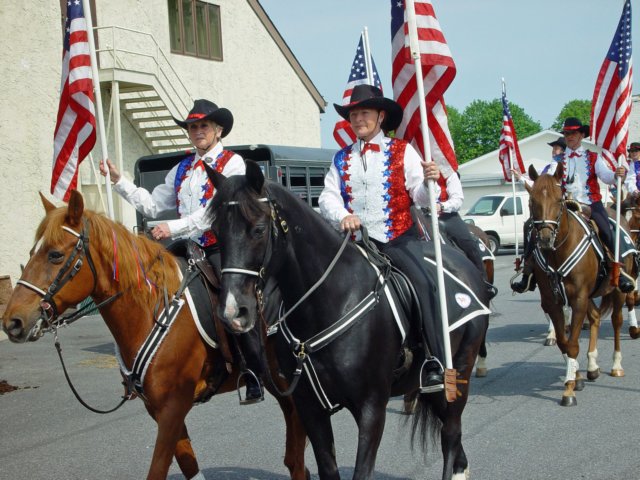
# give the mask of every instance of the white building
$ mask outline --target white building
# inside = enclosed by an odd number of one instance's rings
[[[132,175],[134,162],[141,156],[184,148],[189,145],[183,130],[176,127],[170,116],[185,118],[195,98],[207,98],[232,111],[235,118],[233,130],[225,140],[226,145],[261,144],[320,147],[320,114],[324,112],[326,103],[257,0],[91,0],[99,65],[100,86],[108,135],[108,154],[127,174]],[[26,2],[3,1],[0,10],[3,80],[3,87],[0,91],[0,177],[3,187],[0,191],[3,232],[0,248],[0,275],[10,275],[14,284],[19,275],[19,265],[27,261],[35,230],[44,214],[37,192],[49,192],[52,166],[53,138],[59,99],[62,41],[67,0],[31,0]],[[98,140],[92,159],[87,158],[80,168],[80,186],[88,208],[105,211],[104,198],[96,184],[97,161],[102,157]],[[127,225],[134,224],[134,212],[114,195],[116,218]]]

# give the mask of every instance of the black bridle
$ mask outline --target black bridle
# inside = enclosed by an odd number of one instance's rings
[[[561,205],[557,216],[555,220],[544,219],[540,220],[535,220],[532,222],[537,233],[541,233],[545,229],[551,229],[551,241],[552,249],[555,250],[561,246],[565,242],[568,235],[556,246],[557,236],[559,232],[561,219],[566,209],[566,205],[565,201],[561,201]],[[540,243],[540,235],[536,235],[536,243],[538,248],[541,248]]]
[[[42,298],[40,304],[41,316],[29,333],[29,339],[43,335],[45,332],[76,320],[83,315],[78,315],[83,309],[79,310],[69,317],[61,317],[53,297],[70,281],[78,274],[84,263],[85,258],[91,270],[93,279],[93,286],[89,297],[94,293],[97,283],[97,272],[89,248],[89,236],[88,221],[83,218],[83,230],[79,233],[69,227],[63,225],[62,229],[79,239],[51,284],[46,289],[42,289],[20,278],[16,283],[25,287],[39,294]],[[116,298],[112,297],[103,303],[112,301]]]

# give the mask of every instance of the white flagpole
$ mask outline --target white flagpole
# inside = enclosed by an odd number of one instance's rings
[[[518,239],[517,216],[516,192],[515,185],[515,176],[513,173],[514,168],[513,166],[514,150],[510,147],[508,152],[509,162],[509,166],[511,173],[511,180],[513,201],[514,215],[515,256],[518,259],[518,253],[519,246]],[[506,100],[506,84],[504,78],[502,78],[502,90],[503,96]],[[512,132],[512,135],[515,136],[515,132]]]
[[[367,76],[367,80],[369,85],[375,85],[375,81],[373,77],[373,73],[371,57],[367,27],[365,26],[362,34],[363,38],[365,65]]]
[[[96,115],[96,120],[101,143],[102,161],[108,158],[107,140],[105,132],[99,77],[95,47],[93,26],[89,0],[83,0],[83,7],[85,19],[87,26],[88,40],[90,49],[90,53],[94,92]],[[108,169],[105,181],[107,197],[108,215],[111,220],[115,220],[114,214],[111,185],[111,181]]]
[[[429,179],[429,198],[433,236],[435,251],[440,309],[444,344],[445,365],[447,369],[453,369],[446,298],[442,257],[436,201],[434,191],[434,181]],[[420,56],[420,50],[418,38],[414,2],[413,0],[406,0],[405,9],[407,17],[411,56],[413,58],[416,71],[416,80],[420,101],[419,105],[425,162],[432,162],[425,99],[422,68]]]
[[[619,242],[620,234],[620,228],[621,206],[621,195],[622,179],[619,177],[617,177],[616,204],[616,218],[615,241],[615,261],[616,263],[620,262],[619,256],[620,254]],[[618,162],[617,166],[619,167],[623,165],[624,154],[623,156],[622,154],[618,156]]]

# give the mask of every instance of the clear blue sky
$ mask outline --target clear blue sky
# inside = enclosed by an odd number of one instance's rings
[[[534,2],[518,0],[432,0],[435,10],[457,66],[457,75],[445,96],[446,103],[462,110],[475,99],[491,100],[501,95],[501,76],[506,79],[508,100],[519,105],[545,128],[551,125],[566,102],[575,99],[591,99],[598,72],[610,45],[622,11],[623,0],[538,0]],[[368,27],[371,50],[387,96],[391,96],[390,0],[259,0],[313,82],[328,103],[327,112],[321,116],[323,148],[336,148],[332,133],[337,116],[332,103],[340,103],[361,30]],[[634,62],[637,66],[640,47],[640,2],[632,0],[633,16]],[[640,79],[636,73],[634,93],[640,93]]]

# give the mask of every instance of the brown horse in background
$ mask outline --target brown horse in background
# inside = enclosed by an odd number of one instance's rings
[[[621,203],[621,210],[623,214],[631,212],[628,222],[630,235],[635,245],[636,250],[640,250],[640,196],[629,196]],[[635,313],[635,307],[640,305],[640,296],[637,289],[627,295],[625,301],[627,308],[629,319],[629,334],[634,339],[640,338],[640,330]],[[636,280],[639,272],[638,263],[638,258],[636,258],[629,273]]]
[[[13,342],[35,341],[56,322],[59,313],[89,297],[97,304],[119,294],[112,302],[100,308],[100,313],[115,340],[125,367],[130,370],[136,354],[154,326],[157,305],[161,304],[165,291],[171,296],[177,291],[181,282],[177,260],[159,244],[130,233],[122,226],[97,213],[85,210],[81,194],[73,191],[67,207],[57,208],[42,196],[46,215],[36,231],[36,245],[8,304],[4,315],[3,328]],[[150,416],[157,422],[158,428],[148,479],[165,479],[174,455],[185,478],[202,478],[185,424],[185,418],[195,402],[208,399],[211,394],[235,391],[238,378],[237,368],[229,375],[222,354],[204,342],[198,331],[189,308],[183,305],[148,368],[143,384],[144,394],[141,398]],[[309,473],[304,464],[306,435],[290,397],[277,397],[287,423],[285,464],[294,480],[305,480]],[[270,365],[274,379],[283,383],[274,365]],[[118,279],[114,280],[114,263],[119,266]],[[54,295],[48,302],[43,298],[48,290]],[[57,286],[51,283],[54,278],[61,280]],[[66,281],[67,272],[76,272]]]
[[[557,344],[566,360],[565,390],[562,397],[561,405],[570,406],[578,404],[574,392],[584,389],[584,379],[580,373],[577,359],[579,351],[579,337],[585,316],[589,318],[590,332],[587,377],[593,381],[600,375],[597,363],[597,340],[601,315],[611,310],[614,333],[614,350],[611,376],[624,376],[624,371],[621,364],[620,333],[623,319],[621,311],[626,295],[610,284],[609,280],[599,281],[600,261],[593,246],[589,245],[586,251],[569,271],[563,274],[548,274],[537,261],[534,270],[540,292],[543,309],[552,317],[557,337]],[[525,186],[530,193],[531,211],[537,236],[536,252],[556,272],[576,249],[586,235],[577,218],[578,214],[568,209],[560,188],[563,172],[563,166],[559,163],[554,175],[538,175],[533,166],[529,170],[530,178],[534,180],[533,186]],[[563,287],[571,311],[570,337],[566,338],[562,299],[559,292]],[[632,259],[628,255],[624,264],[630,272]],[[601,308],[596,307],[593,298],[602,297]]]

